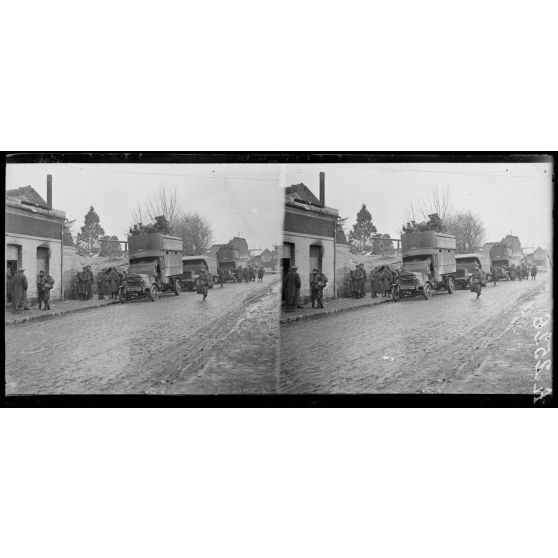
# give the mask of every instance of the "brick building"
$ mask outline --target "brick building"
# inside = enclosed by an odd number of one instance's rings
[[[313,268],[317,268],[327,276],[329,280],[324,292],[324,297],[329,298],[334,297],[336,288],[335,269],[335,232],[338,219],[338,210],[325,206],[325,179],[323,173],[320,173],[320,196],[319,200],[303,183],[286,188],[283,253],[281,261],[284,275],[292,265],[297,265],[301,281],[300,297],[305,297],[310,295],[309,280]]]
[[[63,297],[62,274],[63,253],[62,248],[62,233],[66,216],[64,212],[52,208],[52,188],[51,175],[47,176],[47,202],[30,186],[6,190],[5,207],[5,265],[7,274],[13,273],[18,268],[24,268],[29,284],[27,295],[33,304],[38,297],[36,286],[36,278],[41,270],[53,277],[56,283],[51,293],[51,299],[59,299]],[[6,284],[5,286],[5,300],[7,300]]]

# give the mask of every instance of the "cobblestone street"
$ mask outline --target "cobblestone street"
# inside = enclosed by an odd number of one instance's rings
[[[210,290],[207,300],[192,292],[184,292],[180,296],[162,295],[155,303],[147,299],[74,313],[43,321],[31,322],[6,327],[6,394],[131,394],[240,393],[271,393],[277,391],[278,381],[279,307],[280,295],[278,278],[266,277],[263,283],[255,282],[237,284],[227,283],[223,289],[217,286]]]
[[[479,300],[467,290],[458,290],[452,295],[436,292],[428,302],[421,297],[340,313],[314,320],[305,320],[281,325],[281,393],[498,393],[527,394],[533,392],[537,359],[533,357],[537,346],[533,338],[538,330],[533,327],[533,320],[552,311],[552,273],[540,273],[535,280],[503,282],[485,287]],[[551,386],[550,371],[542,371],[539,383]],[[546,330],[550,332],[553,322],[549,321]]]

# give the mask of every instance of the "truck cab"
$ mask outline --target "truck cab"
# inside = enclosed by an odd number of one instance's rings
[[[182,257],[182,263],[181,284],[183,289],[193,290],[199,276],[199,271],[201,267],[205,267],[208,271],[210,278],[209,288],[213,288],[214,283],[219,280],[218,273],[217,260],[208,256],[201,255],[197,256],[186,256]]]
[[[473,253],[469,254],[456,254],[456,267],[455,282],[457,287],[462,288],[469,288],[471,277],[476,265],[480,268],[482,277],[481,281],[482,287],[486,286],[487,282],[491,280],[490,265],[482,255],[477,253]]]

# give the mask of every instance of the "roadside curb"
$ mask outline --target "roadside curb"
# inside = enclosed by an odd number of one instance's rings
[[[119,303],[120,301],[116,300],[108,303],[102,304],[97,304],[92,306],[80,307],[71,309],[55,311],[54,313],[50,314],[44,314],[28,316],[22,319],[16,319],[5,321],[5,326],[17,325],[23,323],[34,321],[41,321],[46,320],[60,316],[78,312],[87,311],[85,310],[95,309]]]
[[[296,316],[285,318],[280,318],[280,324],[285,324],[307,319],[316,319],[327,316],[335,314],[354,310],[358,310],[364,308],[369,308],[380,305],[386,303],[391,302],[391,298],[390,299],[377,302],[372,302],[356,306],[351,306],[343,308],[334,309],[323,312],[313,314]]]

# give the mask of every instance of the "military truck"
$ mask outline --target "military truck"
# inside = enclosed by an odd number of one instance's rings
[[[229,244],[222,246],[218,249],[217,255],[218,269],[222,271],[224,282],[235,282],[236,278],[235,274],[239,260],[239,251]]]
[[[484,288],[487,283],[491,281],[490,262],[482,253],[472,253],[470,254],[456,254],[456,265],[455,284],[457,288],[470,288],[470,282],[475,266],[479,266],[482,278],[481,280],[481,284]]]
[[[431,231],[405,233],[401,235],[402,257],[402,267],[392,287],[392,296],[394,301],[404,298],[421,295],[427,300],[431,298],[433,291],[445,290],[451,295],[455,289],[456,258],[455,260],[456,241],[453,235]]]
[[[148,297],[153,301],[157,300],[160,293],[167,292],[179,296],[181,292],[181,284],[180,280],[183,269],[182,262],[183,242],[181,237],[156,232],[128,236],[128,243],[130,270],[119,290],[119,299],[121,303],[134,299]]]
[[[496,276],[496,281],[506,280],[510,280],[510,269],[512,265],[519,265],[520,262],[518,258],[513,257],[512,248],[508,243],[500,242],[494,244],[490,249],[490,257]]]
[[[183,272],[181,276],[181,284],[183,289],[193,290],[199,276],[199,271],[201,267],[205,267],[208,271],[210,279],[209,288],[213,288],[214,283],[219,282],[219,277],[218,273],[217,260],[209,255],[201,255],[197,256],[186,256],[182,257]]]

